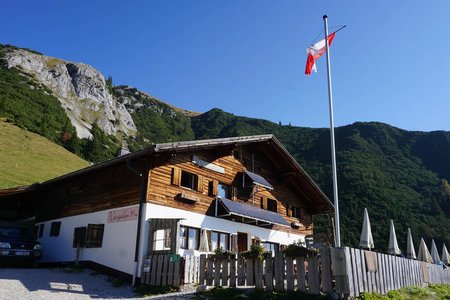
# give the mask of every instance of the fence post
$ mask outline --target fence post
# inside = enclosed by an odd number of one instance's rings
[[[206,260],[207,260],[206,278],[206,284],[207,286],[211,286],[213,283],[213,260],[211,256],[208,256]]]
[[[221,286],[228,286],[228,282],[229,266],[229,258],[228,256],[224,256],[226,257],[220,259],[221,261],[222,271]]]
[[[271,254],[269,251],[269,255],[265,258],[265,272],[264,270],[265,278],[265,282],[266,290],[268,291],[272,291],[273,289],[273,259]]]
[[[214,260],[214,286],[219,286],[220,284],[221,266],[221,260],[219,258],[215,257]]]
[[[262,289],[263,287],[263,261],[258,258],[256,259],[255,260],[255,288]]]
[[[297,289],[303,292],[306,292],[306,279],[305,262],[305,258],[303,257],[298,257],[296,258],[297,268]]]
[[[275,276],[275,289],[278,290],[284,290],[284,265],[283,260],[284,262],[283,253],[280,251],[276,251],[275,254],[275,262],[274,266]]]
[[[206,254],[202,254],[200,255],[199,272],[199,285],[204,285],[205,276],[206,260]]]
[[[286,289],[289,291],[293,291],[294,289],[294,277],[293,258],[291,257],[286,257],[285,261],[286,265],[286,282],[287,284]]]
[[[249,286],[253,286],[254,284],[254,264],[255,260],[251,258],[247,258],[249,259],[246,259],[246,273],[247,281],[246,285]]]
[[[308,281],[309,293],[312,294],[320,294],[319,279],[319,271],[318,260],[318,256],[308,257]]]
[[[238,285],[241,286],[245,285],[245,260],[243,256],[242,255],[238,255]]]
[[[236,255],[232,255],[231,257],[230,255],[230,287],[236,287]]]
[[[321,278],[321,289],[324,293],[331,294],[333,291],[331,272],[330,247],[325,247],[321,249],[320,256],[322,269]]]
[[[350,288],[349,265],[350,264],[348,247],[342,247],[338,248],[331,248],[331,258],[332,272],[335,277],[336,281],[336,292],[340,294],[349,295],[351,290]]]

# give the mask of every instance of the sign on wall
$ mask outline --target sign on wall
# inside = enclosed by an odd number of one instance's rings
[[[138,219],[138,215],[139,209],[138,207],[130,207],[132,208],[127,208],[114,210],[109,212],[108,215],[108,223],[123,222],[123,221],[136,220]]]

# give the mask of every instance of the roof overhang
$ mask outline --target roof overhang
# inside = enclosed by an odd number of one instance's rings
[[[273,190],[273,187],[266,179],[259,175],[252,172],[245,170],[247,171],[244,171],[247,176],[252,180],[253,184],[254,185],[263,187],[269,190]]]

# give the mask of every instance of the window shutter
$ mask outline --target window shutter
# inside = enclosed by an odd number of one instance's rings
[[[231,234],[230,237],[230,250],[233,252],[238,253],[238,248],[237,235],[235,234]]]
[[[88,224],[86,234],[86,248],[97,248],[102,247],[103,236],[104,230],[104,224]]]
[[[211,230],[205,230],[206,232],[208,244],[208,247],[211,253],[212,244],[211,241]]]
[[[235,186],[231,186],[230,189],[230,197],[231,199],[229,200],[234,200],[232,201],[236,200],[237,194],[237,187]]]
[[[169,228],[170,229],[165,229],[164,232],[164,246],[165,248],[169,248],[170,250],[171,246],[171,229]]]
[[[212,194],[213,196],[217,196],[218,194],[218,182],[217,180],[213,180],[212,183]]]
[[[174,185],[178,185],[178,187],[181,183],[181,170],[179,168],[175,167],[173,167],[172,170],[172,184]]]
[[[86,227],[77,227],[75,228],[74,229],[73,248],[81,247],[85,247],[86,243]]]
[[[292,215],[292,206],[288,203],[286,203],[286,215],[289,217],[293,216]]]
[[[196,190],[201,193],[202,193],[204,189],[204,185],[203,182],[204,184],[203,176],[199,175],[198,174],[197,185]]]
[[[264,209],[268,209],[268,200],[266,196],[263,196],[262,199],[262,208]]]

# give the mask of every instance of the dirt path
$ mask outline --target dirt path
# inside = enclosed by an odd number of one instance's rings
[[[63,269],[35,269],[13,268],[0,268],[0,300],[16,300],[40,299],[44,300],[63,299],[142,299],[179,299],[190,299],[193,294],[186,294],[180,293],[143,298],[136,295],[130,286],[125,285],[117,286],[120,282],[115,281],[88,269],[78,272],[69,272]]]

